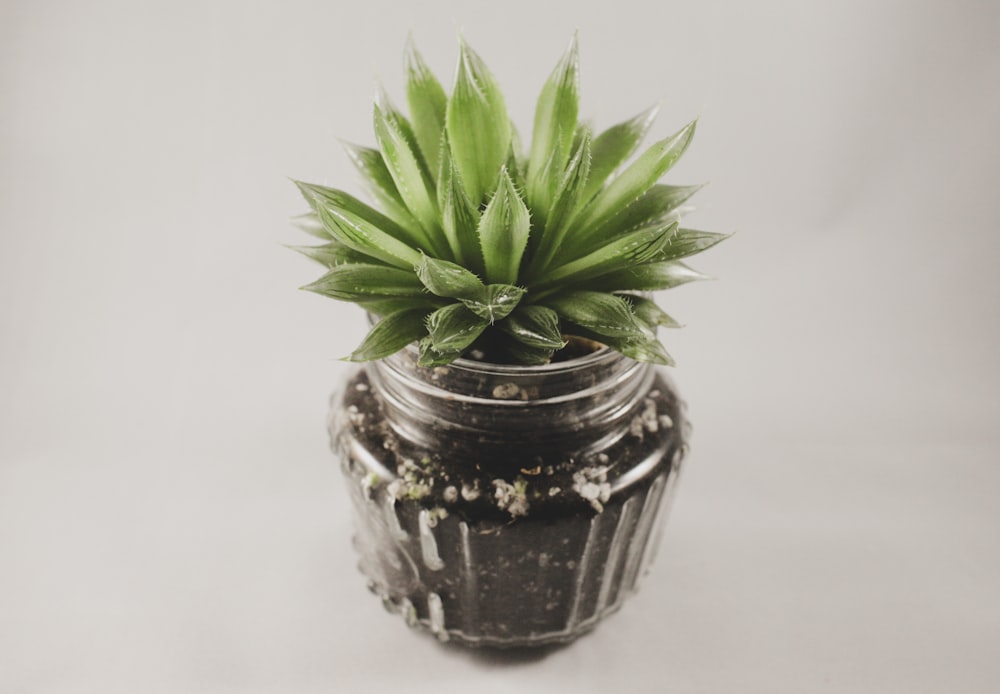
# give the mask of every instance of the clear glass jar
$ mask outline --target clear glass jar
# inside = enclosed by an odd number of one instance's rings
[[[650,565],[686,449],[688,427],[677,392],[660,371],[603,348],[584,357],[542,366],[520,367],[459,360],[446,367],[417,367],[415,350],[406,350],[355,371],[332,401],[330,440],[342,463],[354,508],[356,548],[371,590],[411,624],[431,631],[440,638],[478,646],[529,646],[573,640],[621,605]]]

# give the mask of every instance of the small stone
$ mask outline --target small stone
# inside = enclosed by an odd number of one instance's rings
[[[457,501],[458,497],[458,490],[454,485],[450,485],[443,490],[442,496],[444,500],[449,503],[453,503]]]
[[[554,486],[549,489],[548,494],[551,497],[556,496],[561,492],[561,488],[557,486]]]
[[[355,384],[355,390],[359,392],[365,392],[369,391],[369,386],[365,383],[360,382]]]
[[[674,424],[673,419],[668,415],[664,414],[659,416],[659,420],[660,424],[665,428],[672,428]]]
[[[481,493],[478,480],[476,480],[473,485],[463,484],[461,491],[462,498],[466,501],[470,502],[478,499]]]
[[[492,392],[494,398],[499,399],[511,399],[516,397],[519,395],[521,388],[515,383],[506,383],[495,386]]]

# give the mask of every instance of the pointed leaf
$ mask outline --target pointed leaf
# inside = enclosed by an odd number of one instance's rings
[[[478,233],[485,266],[486,280],[491,283],[514,284],[517,280],[521,259],[527,244],[530,227],[529,211],[515,189],[507,173],[506,168],[502,167],[496,192],[484,211],[478,227]]]
[[[424,293],[424,288],[413,272],[380,265],[362,264],[345,264],[336,266],[318,280],[303,287],[303,289],[344,301],[357,301],[382,297],[421,297]]]
[[[407,76],[406,93],[416,140],[431,174],[435,174],[438,170],[440,161],[440,144],[443,131],[447,104],[447,97],[442,87],[410,40],[406,56],[406,72]]]
[[[501,333],[495,337],[491,345],[501,357],[504,363],[531,365],[539,365],[549,363],[557,347],[543,347],[527,344],[511,334]]]
[[[652,300],[646,297],[630,294],[620,294],[630,305],[636,320],[647,329],[650,334],[655,334],[656,327],[678,328],[682,326],[664,311]]]
[[[291,249],[329,268],[346,263],[376,263],[375,259],[360,253],[337,241],[332,242],[319,246],[287,246]]]
[[[669,289],[693,281],[708,279],[708,277],[677,261],[662,261],[639,265],[604,275],[589,282],[588,286],[593,290],[608,291],[651,291]]]
[[[360,174],[367,190],[381,207],[385,214],[400,226],[410,232],[409,237],[416,246],[423,233],[416,234],[411,231],[420,227],[406,207],[381,154],[378,150],[345,142],[342,144],[350,159]]]
[[[296,216],[291,219],[293,225],[305,232],[317,238],[325,240],[329,240],[333,238],[325,228],[315,212],[311,212]]]
[[[446,138],[443,138],[441,152],[441,172],[439,177],[438,198],[442,216],[443,229],[454,260],[473,271],[480,272],[484,270],[477,232],[480,216],[479,210],[475,208],[466,193],[459,174],[450,156],[450,150]]]
[[[632,230],[680,219],[681,205],[704,186],[700,185],[690,186],[675,186],[659,184],[653,186],[639,197],[636,201],[594,229],[589,235],[591,239],[589,246],[599,245],[603,240]]]
[[[512,285],[502,284],[492,284],[485,287],[478,297],[472,298],[461,298],[462,302],[467,308],[478,316],[487,319],[490,324],[505,318],[514,310],[525,293],[524,289]]]
[[[511,144],[511,128],[504,98],[493,76],[478,55],[462,40],[456,80],[446,113],[446,127],[454,161],[473,205],[478,206],[493,190],[497,180],[497,173],[507,160]]]
[[[447,365],[461,356],[461,351],[441,352],[434,349],[433,343],[430,337],[425,337],[419,343],[419,350],[418,365],[422,367],[430,367]]]
[[[580,205],[582,189],[588,177],[590,162],[590,147],[589,132],[585,132],[580,144],[570,161],[557,189],[551,206],[545,219],[541,223],[536,220],[536,227],[543,225],[544,229],[538,240],[527,269],[527,276],[536,277],[545,271],[560,249],[572,218]]]
[[[728,238],[732,235],[681,228],[676,235],[671,238],[668,243],[657,257],[657,260],[674,260],[687,257],[702,252]]]
[[[551,181],[558,180],[546,175],[550,168],[562,173],[570,154],[574,135],[576,131],[579,102],[579,61],[576,36],[574,36],[568,49],[562,57],[543,88],[536,105],[533,135],[527,175],[527,194],[533,205],[540,202],[546,207],[551,198],[551,191],[543,189]]]
[[[627,339],[642,339],[643,333],[635,321],[628,303],[620,297],[605,293],[589,291],[578,291],[561,294],[545,301],[546,306],[554,310],[559,316],[596,334],[603,337]]]
[[[520,342],[530,347],[553,350],[562,348],[566,344],[561,335],[558,315],[551,309],[543,306],[533,305],[519,306],[504,320],[497,324],[500,329]]]
[[[442,254],[447,248],[442,246],[443,240],[437,225],[438,213],[435,200],[432,194],[433,185],[399,126],[399,121],[390,117],[376,104],[374,108],[375,134],[385,162],[400,195],[409,210],[425,232],[429,249],[436,254]]]
[[[693,136],[696,122],[692,121],[677,133],[653,145],[596,196],[590,204],[577,216],[585,220],[577,234],[586,243],[593,230],[631,204],[669,170],[685,151]]]
[[[362,298],[355,301],[359,306],[369,313],[379,316],[384,316],[401,311],[415,309],[422,309],[425,315],[443,306],[443,300],[428,294],[420,296],[380,298]]]
[[[387,315],[376,323],[360,345],[349,357],[350,361],[360,362],[384,358],[402,349],[411,343],[420,339],[427,334],[425,322],[427,311],[419,309],[400,311]]]
[[[393,234],[405,235],[394,223],[346,193],[316,185],[296,182],[300,190],[332,237],[354,250],[400,268],[412,268],[420,262],[420,253]]]
[[[463,267],[451,262],[424,256],[421,263],[417,269],[417,275],[426,288],[435,295],[448,298],[465,299],[480,298],[485,290],[482,281],[471,272]]]
[[[470,346],[488,325],[488,320],[477,315],[460,303],[454,303],[437,310],[427,318],[427,330],[433,349],[438,352],[445,353],[461,352]]]
[[[667,226],[650,227],[632,232],[618,238],[585,256],[547,272],[544,280],[536,285],[537,289],[579,282],[654,260],[660,256],[677,232],[678,226],[676,222]]]
[[[626,356],[640,362],[645,362],[668,366],[676,366],[675,361],[655,336],[646,339],[622,343],[608,344],[614,349]]]
[[[613,172],[631,156],[647,133],[656,117],[659,107],[654,106],[632,119],[616,124],[600,134],[593,142],[592,150],[593,158],[590,177],[583,192],[583,200],[589,201]]]

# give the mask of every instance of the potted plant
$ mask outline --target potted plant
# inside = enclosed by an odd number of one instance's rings
[[[304,289],[358,304],[369,314],[372,329],[349,359],[367,364],[353,373],[332,403],[329,434],[343,467],[355,513],[355,542],[370,589],[411,624],[468,645],[523,646],[573,640],[621,605],[648,567],[687,445],[687,420],[672,383],[654,366],[674,363],[655,335],[658,327],[678,327],[649,294],[703,277],[681,261],[716,244],[726,236],[681,227],[682,206],[699,187],[658,184],[691,143],[694,121],[629,161],[654,118],[652,109],[595,135],[578,118],[578,56],[575,38],[542,89],[537,105],[530,149],[524,158],[496,79],[463,41],[450,97],[412,46],[407,53],[408,118],[381,95],[373,109],[377,148],[347,147],[379,208],[375,208],[340,190],[297,182],[311,210],[301,221],[323,244],[297,249],[326,266],[326,274]]]

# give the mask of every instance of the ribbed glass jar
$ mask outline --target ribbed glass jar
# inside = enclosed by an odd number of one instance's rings
[[[389,609],[440,637],[476,646],[530,646],[575,639],[617,608],[632,591],[652,560],[686,447],[688,428],[681,403],[671,383],[657,370],[604,348],[585,356],[544,366],[520,367],[459,360],[446,367],[417,367],[415,350],[406,350],[353,372],[331,403],[330,440],[342,463],[353,505],[360,569]]]

